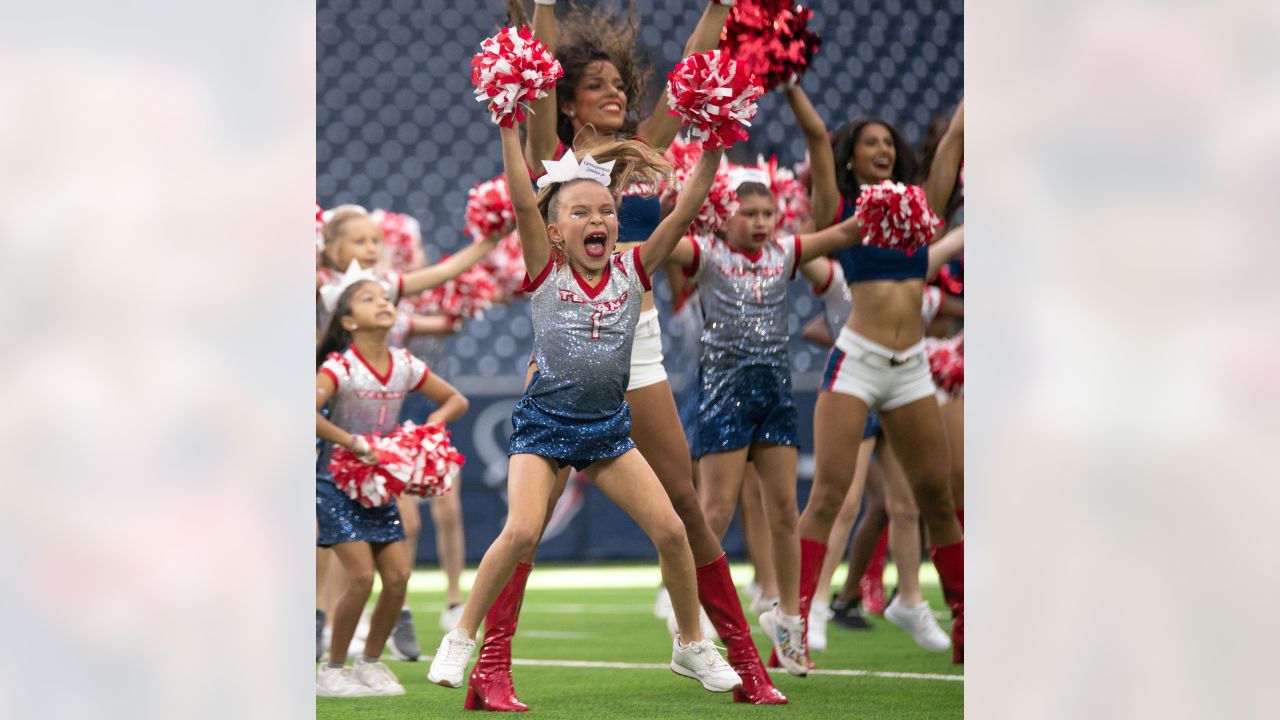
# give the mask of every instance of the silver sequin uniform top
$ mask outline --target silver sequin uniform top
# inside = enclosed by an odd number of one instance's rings
[[[626,252],[613,254],[595,290],[566,263],[557,269],[551,262],[538,278],[528,282],[534,334],[534,355],[539,375],[525,393],[544,411],[570,419],[595,420],[610,417],[621,407],[629,378],[631,351],[643,293],[652,287],[640,263],[638,246]]]
[[[330,401],[329,420],[351,434],[387,433],[396,427],[404,397],[419,388],[426,380],[430,372],[424,363],[402,347],[390,350],[391,363],[387,376],[379,378],[355,349],[353,345],[340,355],[332,355],[321,365],[320,372],[327,373],[333,378],[337,388]],[[333,446],[327,442],[318,468],[327,468],[328,458]]]
[[[747,366],[772,366],[789,372],[787,309],[787,285],[795,277],[799,240],[796,236],[784,236],[764,245],[754,259],[743,253],[732,249],[726,241],[712,238],[697,238],[696,243],[695,267],[690,279],[699,285],[698,294],[705,320],[701,338],[702,347],[701,364],[703,374],[724,372]]]

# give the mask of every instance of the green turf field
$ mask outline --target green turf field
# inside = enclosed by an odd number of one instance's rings
[[[950,653],[932,654],[919,649],[909,636],[879,617],[872,617],[873,631],[852,631],[831,623],[828,650],[813,657],[819,669],[803,679],[775,670],[773,681],[790,700],[789,707],[750,707],[733,704],[731,694],[713,694],[666,669],[672,647],[663,622],[652,613],[658,575],[653,567],[562,568],[538,565],[531,576],[515,641],[513,677],[520,696],[538,718],[732,718],[782,716],[801,718],[959,718],[963,716],[963,669],[950,663]],[[402,697],[350,699],[316,698],[318,720],[369,720],[463,716],[464,689],[446,689],[426,682],[428,658],[415,663],[386,661],[408,691]],[[410,585],[410,600],[423,653],[430,656],[443,634],[436,626],[444,596],[439,572],[419,570]],[[536,664],[557,659],[659,666],[633,668],[561,667]],[[925,593],[936,612],[945,608],[931,565],[921,570]],[[766,658],[769,644],[753,621],[757,646]],[[733,565],[733,576],[740,581],[751,576],[747,566]],[[893,583],[892,565],[886,575],[886,585]],[[926,677],[897,677],[898,672]],[[469,573],[462,586],[470,587]]]

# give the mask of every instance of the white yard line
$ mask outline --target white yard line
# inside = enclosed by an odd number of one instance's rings
[[[543,667],[564,667],[590,669],[657,670],[670,670],[669,665],[657,663],[632,663],[622,662],[527,659],[513,659],[512,664],[517,665]],[[815,669],[808,672],[812,675],[825,675],[849,677],[873,677],[877,678],[919,680],[954,682],[964,682],[964,675],[957,675],[838,669]],[[428,662],[433,658],[428,656],[422,656],[421,661]],[[774,673],[779,674],[786,672],[781,670],[770,670]]]

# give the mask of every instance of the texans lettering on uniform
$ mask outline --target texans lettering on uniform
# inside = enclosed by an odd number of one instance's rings
[[[783,275],[785,271],[784,265],[760,266],[718,266],[714,268],[724,275],[734,277],[774,277]]]
[[[356,389],[352,392],[359,398],[364,399],[380,400],[397,399],[404,397],[406,393],[402,391],[368,390],[363,389]]]
[[[579,295],[571,289],[559,289],[558,296],[560,301],[567,302],[590,305],[604,312],[615,312],[622,308],[626,303],[628,298],[628,292],[624,291],[618,298],[610,300],[590,300]]]

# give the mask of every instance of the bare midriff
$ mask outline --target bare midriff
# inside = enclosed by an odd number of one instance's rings
[[[905,350],[923,338],[923,325],[921,321],[921,308],[923,288],[923,281],[919,279],[902,280],[878,280],[858,282],[850,285],[853,310],[846,327],[873,342],[893,350]]]

